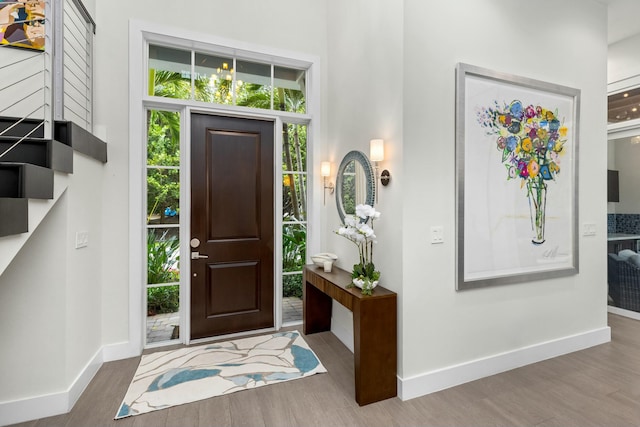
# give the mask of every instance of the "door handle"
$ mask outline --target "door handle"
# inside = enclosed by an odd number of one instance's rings
[[[201,254],[197,251],[193,252],[191,252],[191,258],[192,260],[201,259],[205,259],[209,258],[209,256],[204,254]]]

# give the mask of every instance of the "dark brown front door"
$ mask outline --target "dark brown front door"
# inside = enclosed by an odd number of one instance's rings
[[[191,338],[193,339],[274,326],[274,192],[273,188],[274,164],[274,123],[268,121],[223,117],[200,114],[191,114],[191,237],[199,241],[192,240],[192,258],[198,254],[201,258],[191,259]]]

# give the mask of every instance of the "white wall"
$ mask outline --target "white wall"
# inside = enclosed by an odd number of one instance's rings
[[[608,48],[608,66],[607,79],[608,83],[615,83],[630,77],[635,76],[640,74],[640,34],[636,34],[612,44]]]
[[[606,8],[595,1],[574,0],[562,2],[548,0],[538,1],[530,16],[525,21],[521,12],[529,7],[525,1],[496,0],[440,2],[436,11],[426,1],[406,0],[404,18],[404,140],[403,291],[403,377],[420,376],[463,364],[607,327],[606,312],[605,217],[607,147],[601,142],[606,140]],[[579,168],[579,225],[588,222],[597,224],[598,236],[589,238],[579,237],[580,274],[566,278],[459,292],[455,292],[455,117],[455,65],[461,62],[581,89]],[[444,245],[428,245],[429,225],[444,225]],[[540,35],[544,35],[544,48],[540,44]]]
[[[380,171],[387,168],[391,174],[390,184],[386,187],[379,186],[378,209],[382,215],[374,224],[378,242],[374,250],[374,263],[381,272],[380,286],[402,293],[402,199],[404,192],[402,129],[403,119],[402,91],[403,81],[402,20],[403,5],[383,0],[360,0],[345,2],[334,0],[329,2],[328,30],[328,89],[326,95],[328,135],[325,158],[332,162],[332,181],[345,154],[352,150],[360,150],[369,157],[369,139],[382,138],[385,142],[385,160],[380,163]],[[329,199],[325,208],[325,250],[339,255],[337,266],[350,271],[358,259],[357,248],[345,239],[333,233],[341,225],[334,198]],[[351,349],[353,344],[351,313],[334,301],[332,330]],[[399,299],[398,313],[402,313],[402,299]],[[403,337],[399,334],[400,344]]]
[[[74,172],[67,191],[68,207],[66,229],[67,273],[66,292],[66,334],[67,338],[66,351],[66,386],[72,384],[101,348],[102,315],[101,294],[103,287],[110,285],[101,281],[102,271],[113,267],[103,263],[104,254],[102,246],[103,233],[102,224],[104,217],[110,214],[98,197],[103,179],[104,165],[100,162],[81,154],[74,153]],[[75,249],[76,232],[89,232],[89,242],[87,247]]]
[[[343,70],[329,75],[329,132],[327,156],[337,168],[343,155],[354,148],[368,153],[368,139],[378,137],[389,139],[392,185],[381,190],[379,229],[375,260],[382,273],[382,285],[400,293],[399,314],[399,375],[402,382],[475,361],[606,328],[606,281],[604,257],[605,205],[597,201],[605,197],[606,146],[600,142],[606,139],[605,118],[606,74],[606,14],[603,6],[594,1],[542,2],[535,9],[551,11],[531,31],[544,34],[549,44],[539,60],[532,60],[532,52],[540,52],[530,32],[522,30],[521,10],[506,0],[439,2],[437,10],[427,2],[406,0],[403,4],[382,0],[375,2],[330,3],[329,28],[329,68]],[[600,233],[596,238],[580,239],[581,275],[560,279],[462,292],[455,292],[455,67],[458,61],[582,89],[580,155],[580,189],[580,222],[595,222]],[[356,259],[354,248],[333,233],[339,221],[333,203],[326,208],[326,249],[339,254],[338,266],[349,270]],[[351,317],[335,303],[332,330],[350,345]],[[431,225],[444,225],[445,243],[437,246],[428,243]]]
[[[76,397],[84,385],[78,379],[80,375],[93,374],[97,355],[101,349],[101,325],[102,213],[99,190],[102,184],[103,164],[80,154],[74,152],[74,173],[66,178],[67,188],[0,278],[0,336],[7,351],[0,352],[0,424],[4,424],[14,407],[7,402],[39,396],[56,396],[34,410],[67,411],[66,402]],[[89,246],[75,250],[75,235],[77,231],[89,231]],[[49,405],[53,402],[63,402],[61,406]]]
[[[3,350],[0,354],[0,375],[3,379],[0,386],[0,402],[53,393],[66,389],[65,348],[67,341],[66,314],[68,309],[66,296],[67,254],[63,248],[66,240],[65,222],[68,211],[68,199],[64,193],[58,203],[52,209],[0,278],[0,334]]]

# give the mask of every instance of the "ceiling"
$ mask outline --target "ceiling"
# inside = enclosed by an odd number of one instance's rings
[[[608,9],[608,44],[612,44],[629,37],[640,33],[640,21],[637,16],[640,16],[640,0],[597,0],[607,5]]]

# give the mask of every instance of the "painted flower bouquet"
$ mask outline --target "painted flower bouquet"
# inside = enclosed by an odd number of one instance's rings
[[[477,122],[486,129],[487,135],[495,135],[497,149],[502,153],[501,162],[505,166],[508,180],[520,180],[520,187],[525,188],[529,200],[534,244],[544,244],[544,237],[547,181],[555,180],[560,171],[561,156],[565,153],[564,146],[567,140],[568,129],[558,118],[558,110],[552,111],[541,106],[529,105],[525,107],[521,101],[514,100],[509,104],[499,105],[498,101],[491,107],[481,107],[477,112]]]
[[[355,215],[349,215],[345,216],[344,223],[337,232],[337,234],[346,238],[352,242],[358,247],[359,255],[359,263],[353,266],[352,277],[352,284],[362,289],[362,295],[371,295],[373,290],[378,283],[381,272],[375,270],[375,266],[373,262],[373,244],[376,243],[376,238],[373,228],[373,221],[381,216],[379,212],[369,205],[361,204],[356,206],[356,211]]]

